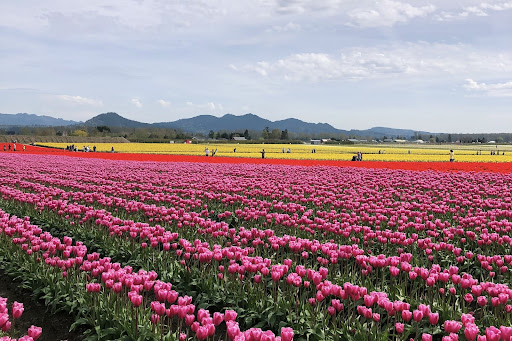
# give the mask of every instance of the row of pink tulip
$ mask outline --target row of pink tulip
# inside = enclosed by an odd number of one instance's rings
[[[409,273],[409,278],[414,279],[418,274],[422,274],[420,277],[427,281],[427,285],[432,286],[433,284],[428,282],[433,281],[434,284],[438,278],[442,282],[446,283],[447,281],[457,277],[459,275],[455,275],[455,277],[449,275],[446,271],[436,274],[440,271],[434,271],[432,277],[430,274],[432,273],[424,269],[416,267],[413,272],[411,272],[412,268],[409,264],[402,259],[401,266],[402,270],[407,270]],[[392,275],[396,276],[395,271],[393,270],[399,271],[397,267],[398,263],[397,257],[381,257],[369,256],[371,257],[362,256],[360,253],[356,252],[355,255],[358,259],[358,264],[365,264],[366,268],[366,271],[368,271],[368,266],[363,258],[366,258],[370,264],[374,267],[380,267],[389,266]],[[243,275],[245,271],[244,270],[245,265],[250,265],[246,267],[249,271],[252,268],[259,270],[256,265],[251,265],[251,262],[247,263],[243,264],[245,259],[240,259],[242,263],[242,267],[240,267],[236,264],[231,264],[237,267],[236,271],[241,275]],[[200,258],[211,260],[213,253],[208,251],[206,244],[201,247],[207,249],[208,253],[204,253],[199,252],[192,255],[197,257],[201,261],[203,260]],[[494,297],[491,301],[492,305],[495,306],[499,304],[504,304],[508,301],[508,287],[504,286],[503,288],[507,293],[502,295],[507,295],[507,300],[504,301],[503,298],[498,302],[498,298]],[[275,280],[279,280],[284,277],[284,273],[272,271],[272,278]],[[227,255],[232,257],[235,253],[228,249],[228,252],[225,248],[223,253],[218,253],[223,257]],[[184,248],[185,252],[185,256],[188,252],[190,258],[190,253],[196,251],[194,247],[190,248],[185,246]],[[461,283],[472,280],[474,283],[474,280],[469,276],[465,275]],[[479,297],[479,304],[482,305],[482,302],[487,302],[486,296]],[[182,239],[180,241],[180,245],[184,246],[189,243]],[[465,297],[466,301],[470,301],[472,299],[467,296],[472,294],[466,294]],[[450,293],[454,293],[455,288],[450,288]],[[458,284],[460,280],[453,280],[454,284]],[[296,280],[292,282],[296,287],[298,282],[297,280]],[[288,277],[286,282],[292,283]],[[254,258],[250,258],[252,263],[254,263]],[[348,249],[353,251],[354,251],[353,247]],[[244,269],[241,273],[239,268]],[[411,256],[409,254],[408,259],[410,260]],[[263,275],[265,275],[265,271],[263,271]],[[200,257],[205,255],[207,257]],[[105,214],[102,212],[103,216]],[[269,264],[265,265],[268,266]]]
[[[172,290],[172,284],[156,280],[158,276],[157,272],[140,270],[135,274],[130,266],[122,266],[118,263],[112,263],[108,257],[102,259],[98,253],[87,253],[87,248],[80,242],[73,243],[72,238],[64,237],[62,241],[43,231],[37,226],[30,224],[28,217],[21,219],[7,214],[0,210],[0,234],[10,237],[13,243],[21,246],[20,250],[37,259],[43,259],[45,265],[63,270],[63,278],[72,278],[68,275],[68,271],[77,271],[78,265],[80,271],[89,272],[95,277],[99,277],[100,281],[86,283],[86,291],[92,294],[104,291],[111,291],[129,299],[123,302],[129,302],[134,307],[138,309],[149,296],[152,291],[158,300],[150,302],[148,308],[155,313],[151,315],[150,323],[157,325],[164,316],[170,319],[174,317],[184,320],[200,341],[212,336],[215,332],[215,327],[224,321],[228,326],[229,334],[231,339],[237,340],[236,336],[257,333],[264,334],[268,341],[276,340],[291,341],[293,337],[293,329],[282,327],[281,336],[276,336],[271,332],[253,328],[246,331],[241,331],[236,321],[237,313],[231,310],[226,310],[224,315],[215,311],[211,319],[209,311],[202,309],[196,311],[190,296],[180,296],[176,291]],[[17,304],[13,309],[13,314],[15,318],[20,316],[24,306]],[[169,308],[165,308],[165,302],[172,304]],[[10,322],[6,321],[6,330],[10,326]],[[33,327],[29,333],[36,335]]]

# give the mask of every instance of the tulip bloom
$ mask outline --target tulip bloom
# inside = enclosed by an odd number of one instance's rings
[[[294,333],[292,328],[286,327],[282,327],[281,330],[281,340],[284,341],[292,341],[293,339]]]
[[[12,308],[12,314],[13,318],[17,319],[20,318],[24,310],[24,308],[23,303],[15,302],[14,301]]]

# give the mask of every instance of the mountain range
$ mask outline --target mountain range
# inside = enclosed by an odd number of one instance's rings
[[[4,114],[0,113],[0,126],[8,127],[9,126],[66,126],[79,124],[80,122],[69,120],[65,120],[61,118],[55,118],[50,116],[30,114],[25,113],[11,114]]]
[[[16,114],[0,114],[0,126],[6,127],[11,126],[70,126],[74,125],[119,127],[132,128],[169,128],[176,129],[191,133],[207,135],[211,131],[242,132],[246,129],[254,131],[263,131],[267,126],[270,130],[277,129],[295,133],[301,133],[310,135],[317,134],[331,134],[336,135],[341,134],[357,136],[370,136],[376,138],[384,136],[403,136],[408,138],[418,134],[432,134],[428,132],[419,132],[408,129],[400,129],[381,127],[376,127],[365,130],[346,130],[338,129],[327,123],[311,123],[292,118],[281,120],[271,121],[250,113],[239,116],[229,114],[219,117],[208,115],[202,115],[170,122],[149,123],[139,122],[125,118],[116,113],[110,112],[98,115],[84,122],[80,122],[45,116],[24,113]]]

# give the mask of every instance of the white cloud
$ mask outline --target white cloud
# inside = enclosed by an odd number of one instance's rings
[[[491,73],[500,74],[504,72],[512,72],[512,54],[479,51],[466,45],[432,44],[423,42],[421,43],[395,44],[390,46],[351,48],[341,50],[339,54],[313,53],[306,53],[294,54],[276,61],[263,61],[247,64],[240,66],[234,65],[230,68],[238,72],[254,72],[263,77],[297,82],[302,81],[350,80],[398,77],[406,79],[417,76],[427,76],[431,78],[455,75],[466,77],[471,73],[487,74]]]
[[[161,106],[165,108],[165,107],[169,107],[171,104],[171,102],[161,99],[159,100],[158,101],[158,102]]]
[[[509,2],[502,2],[497,4],[493,4],[485,3],[480,4],[480,7],[484,9],[489,9],[497,11],[509,10],[512,9],[512,1],[507,1]]]
[[[466,79],[466,83],[463,87],[469,91],[483,94],[490,97],[512,97],[512,81],[507,82],[503,83],[496,83],[492,84],[480,83],[477,82],[472,79]]]
[[[268,33],[278,33],[293,32],[297,32],[301,30],[301,25],[291,22],[289,22],[285,25],[275,25],[265,31]]]
[[[135,98],[131,99],[132,104],[134,104],[137,108],[141,108],[142,107],[142,103],[141,102],[138,98]]]
[[[436,16],[437,20],[442,21],[448,21],[467,18],[471,16],[478,16],[482,17],[489,16],[489,11],[503,11],[512,9],[512,1],[503,2],[499,1],[501,2],[495,3],[484,2],[473,6],[464,7],[461,11],[443,11]]]
[[[366,27],[382,27],[380,26],[390,27],[398,23],[403,23],[417,17],[422,17],[435,11],[436,7],[431,4],[419,7],[415,7],[407,3],[390,0],[379,0],[377,3],[370,7],[362,8],[358,8],[349,12],[348,14],[351,20],[348,24],[351,26]]]
[[[79,96],[63,95],[54,95],[52,97],[60,101],[76,105],[82,105],[95,106],[99,107],[103,105],[102,101],[84,97]]]
[[[198,104],[188,101],[190,102],[186,102],[186,104],[187,106],[199,109],[206,109],[212,112],[220,112],[224,111],[224,108],[222,104],[218,103],[210,102],[203,104]]]
[[[263,6],[269,8],[275,12],[280,15],[294,15],[309,14],[313,12],[320,12],[330,14],[332,14],[340,9],[343,4],[344,0],[314,0],[316,1],[308,0],[262,0],[261,3]]]

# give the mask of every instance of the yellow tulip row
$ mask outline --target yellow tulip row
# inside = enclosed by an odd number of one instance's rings
[[[113,146],[115,152],[126,153],[168,154],[187,155],[205,155],[207,147],[210,155],[216,149],[216,156],[261,158],[261,150],[265,150],[265,158],[294,159],[339,160],[350,160],[358,152],[363,153],[363,160],[374,161],[449,161],[449,150],[454,149],[456,161],[467,162],[512,162],[512,146],[487,146],[468,148],[473,146],[451,146],[429,145],[425,146],[407,145],[402,146],[386,145],[310,145],[272,144],[178,144],[150,143],[120,143],[114,144],[98,143],[90,146],[91,151],[94,145],[97,152],[110,152]],[[41,143],[37,145],[59,148],[66,148],[66,143]],[[88,146],[78,146],[79,151]],[[500,155],[491,155],[491,149],[495,153]]]

